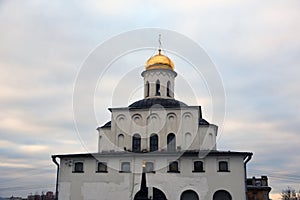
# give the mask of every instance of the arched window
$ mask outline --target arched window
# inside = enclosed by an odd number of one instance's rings
[[[204,168],[203,163],[202,161],[195,161],[194,164],[194,168],[193,172],[204,172]]]
[[[173,133],[169,133],[171,134],[168,134],[167,139],[167,151],[175,151],[176,149],[176,138],[174,134]]]
[[[170,90],[170,81],[168,81],[167,84],[167,96],[170,97],[171,97]]]
[[[156,134],[152,134],[150,137],[150,152],[157,151],[158,149],[158,135]]]
[[[227,161],[219,161],[219,171],[222,172],[229,172],[228,163]]]
[[[160,82],[158,79],[156,82],[156,91],[155,95],[158,96],[160,96]]]
[[[146,89],[145,87],[146,91],[146,97],[148,97],[150,92],[150,86],[148,80],[146,83]]]
[[[213,200],[232,200],[232,198],[230,194],[230,193],[224,190],[218,190],[220,191],[216,191],[213,196]]]
[[[194,191],[192,190],[188,190],[184,191],[181,195],[180,200],[199,200],[198,194]]]
[[[118,147],[123,148],[124,148],[124,135],[123,134],[119,134],[118,137]]]
[[[140,152],[141,150],[141,138],[139,134],[134,134],[132,140],[132,151],[135,152]]]
[[[168,172],[172,172],[179,173],[179,169],[178,162],[177,161],[173,161],[169,163],[169,168]]]

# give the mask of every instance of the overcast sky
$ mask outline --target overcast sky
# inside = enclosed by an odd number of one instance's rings
[[[222,127],[222,134],[218,138],[218,146],[219,150],[248,151],[255,153],[248,166],[248,176],[268,175],[274,200],[284,187],[291,186],[300,189],[300,132],[300,92],[299,88],[300,82],[300,1],[292,1],[240,1],[236,0],[220,1],[181,1],[177,0],[155,1],[58,1],[28,1],[2,0],[0,5],[0,170],[0,196],[23,195],[43,191],[54,190],[56,175],[56,167],[52,162],[50,156],[54,154],[96,151],[97,134],[95,129],[109,120],[110,116],[107,108],[114,105],[109,88],[116,88],[122,76],[118,74],[118,63],[124,63],[130,69],[125,68],[132,79],[124,79],[124,83],[128,80],[128,85],[142,82],[140,75],[144,62],[154,53],[150,51],[133,53],[118,60],[110,73],[105,75],[100,83],[101,95],[95,96],[97,123],[88,123],[81,125],[80,134],[76,129],[73,116],[73,91],[77,76],[90,53],[113,36],[135,29],[153,27],[175,31],[186,36],[203,47],[220,74],[226,97],[226,113],[224,124],[216,124]],[[178,93],[176,98],[189,104],[195,103],[184,92],[184,80],[188,80],[183,60],[176,63],[174,55],[175,69],[179,73]],[[211,123],[211,118],[209,92],[204,89],[197,91],[198,101],[202,107],[204,115]],[[122,106],[127,106],[133,100],[142,98],[141,86],[130,92],[130,99],[126,98]],[[204,80],[196,79],[189,84],[202,86]],[[91,138],[87,141],[79,137],[83,132]],[[163,43],[164,48],[168,49],[167,43]],[[157,41],[157,35],[152,36]]]

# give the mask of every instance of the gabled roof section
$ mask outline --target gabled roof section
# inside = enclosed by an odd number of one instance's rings
[[[109,121],[102,126],[97,128],[97,130],[100,128],[111,128],[111,121]]]
[[[199,125],[210,125],[210,123],[204,119],[202,118],[200,118],[199,121]]]

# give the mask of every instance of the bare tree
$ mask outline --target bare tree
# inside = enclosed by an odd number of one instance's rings
[[[289,187],[286,189],[282,190],[281,195],[281,199],[284,200],[300,200],[300,196],[299,192],[297,193],[294,188]]]

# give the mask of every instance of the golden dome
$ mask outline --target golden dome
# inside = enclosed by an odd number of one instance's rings
[[[156,55],[148,59],[146,63],[146,70],[157,69],[165,69],[174,70],[174,64],[171,59],[170,59],[166,56],[161,54],[161,49],[158,49],[159,53]]]

